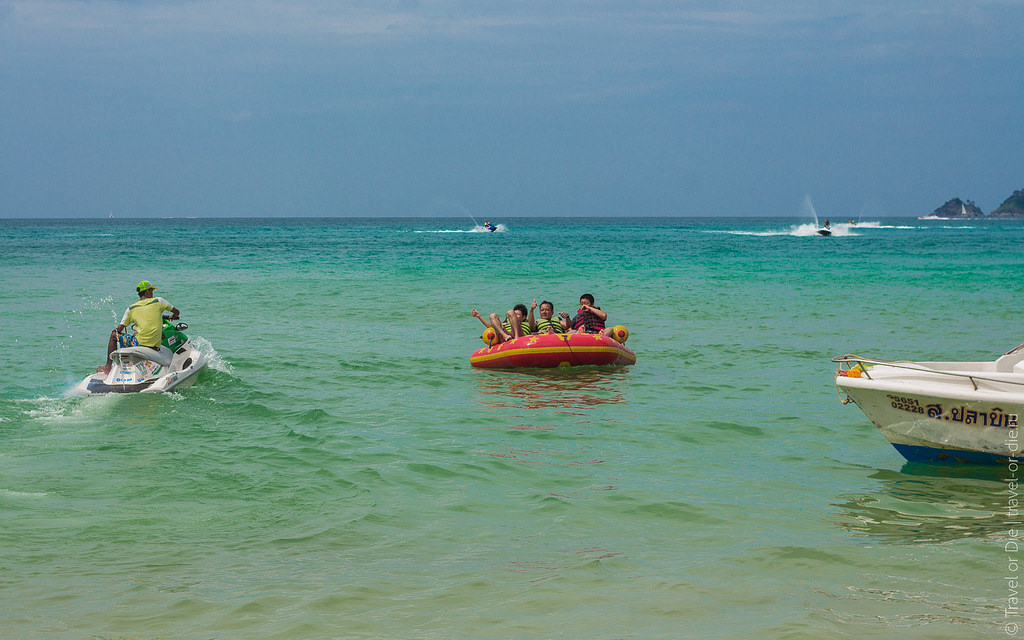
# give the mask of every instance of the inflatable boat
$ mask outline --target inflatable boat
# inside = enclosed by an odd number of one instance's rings
[[[543,334],[526,336],[479,349],[471,354],[470,360],[472,367],[501,369],[522,368],[549,368],[594,365],[609,365],[626,366],[636,364],[636,355],[619,340],[599,334],[570,334]],[[629,335],[623,328],[624,335]]]

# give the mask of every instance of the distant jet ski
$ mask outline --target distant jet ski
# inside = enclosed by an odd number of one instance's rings
[[[497,226],[492,223],[493,222],[487,221],[486,221],[484,225],[485,228],[491,232],[495,232],[497,230]]]
[[[112,366],[109,374],[98,372],[87,377],[70,391],[70,395],[99,395],[111,393],[148,393],[165,392],[192,384],[198,372],[206,366],[207,360],[183,333],[189,326],[184,323],[173,324],[165,317],[163,332],[163,341],[159,351],[144,346],[128,346],[117,349],[111,353]]]

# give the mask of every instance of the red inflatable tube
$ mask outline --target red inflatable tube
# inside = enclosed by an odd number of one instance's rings
[[[526,336],[490,347],[484,347],[472,353],[470,359],[472,367],[501,369],[520,368],[548,368],[590,365],[633,365],[636,361],[635,353],[610,337],[599,334],[545,334]]]

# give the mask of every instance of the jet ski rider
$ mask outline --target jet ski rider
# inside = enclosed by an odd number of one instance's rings
[[[154,298],[153,292],[157,287],[153,286],[148,280],[139,281],[136,289],[140,300],[127,308],[119,325],[111,332],[107,350],[107,359],[105,365],[98,367],[96,371],[109,374],[112,366],[111,353],[117,348],[118,336],[125,331],[126,327],[134,323],[136,327],[136,337],[139,345],[158,351],[161,345],[163,329],[163,322],[162,315],[163,311],[171,311],[170,319],[175,320],[179,318],[180,311],[168,303],[165,299],[158,297]]]

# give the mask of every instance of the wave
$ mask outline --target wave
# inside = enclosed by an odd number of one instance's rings
[[[767,230],[763,231],[737,230],[716,230],[708,231],[708,233],[724,233],[734,235],[761,236],[763,237],[778,236],[809,237],[819,237],[818,231],[820,227],[812,223],[791,225],[788,229]],[[860,235],[851,230],[860,225],[851,225],[847,223],[835,223],[831,225],[832,236],[855,236]]]
[[[42,498],[48,496],[48,493],[44,492],[25,492],[6,489],[0,489],[0,495],[13,498],[23,497],[24,498]]]
[[[748,230],[708,230],[704,233],[722,233],[731,235],[768,237],[775,236],[812,237],[817,236],[820,227],[812,223],[793,225],[784,229],[772,229],[760,231]],[[864,234],[858,233],[858,229],[890,229],[907,230],[919,228],[913,225],[887,225],[875,220],[855,223],[842,222],[830,223],[831,237],[860,236]],[[944,228],[971,228],[969,227],[940,227]]]
[[[867,221],[865,222],[859,222],[854,225],[850,225],[848,226],[859,228],[886,229],[912,229],[919,228],[914,225],[899,225],[883,224],[878,221]]]
[[[463,229],[451,229],[429,230],[415,230],[414,233],[488,233],[491,231],[485,227],[480,225],[476,225],[471,229],[467,230]],[[507,226],[503,224],[497,224],[494,233],[503,233],[507,231]]]
[[[211,369],[234,376],[234,367],[217,352],[210,341],[200,336],[194,336],[189,339],[203,355],[207,360],[207,367]]]
[[[47,423],[70,423],[89,422],[97,413],[105,415],[118,400],[117,394],[79,397],[66,395],[77,381],[68,388],[63,396],[59,397],[43,396],[27,399],[14,399],[9,402],[17,404],[11,406],[26,405],[18,412],[29,420]]]

